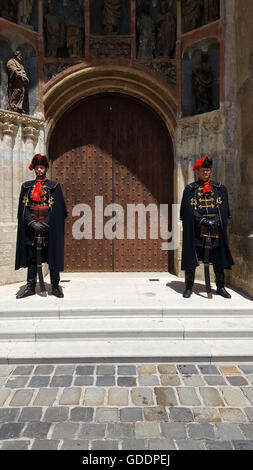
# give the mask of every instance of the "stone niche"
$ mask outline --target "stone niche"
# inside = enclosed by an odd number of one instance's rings
[[[214,39],[195,44],[184,51],[182,61],[182,117],[194,115],[219,109],[220,104],[219,100],[220,80],[220,49],[219,42]],[[195,90],[196,82],[194,86],[194,74],[196,71],[201,78],[204,86],[207,80],[211,79],[211,82],[209,90],[209,110],[207,106],[203,107],[203,103],[206,99],[205,95],[207,91],[207,87],[197,84],[199,90]],[[202,58],[203,54],[208,54],[207,67],[204,63]],[[207,68],[208,66],[210,69],[210,76]],[[197,97],[196,92],[199,96]],[[201,72],[199,71],[201,67]]]
[[[101,36],[106,35],[130,35],[130,0],[116,0],[112,1],[109,0],[109,5],[115,3],[115,8],[119,6],[119,18],[112,17],[104,15],[103,12],[104,4],[108,0],[90,0],[90,35],[97,35]],[[106,28],[106,22],[109,23]]]
[[[0,76],[0,105],[1,109],[7,109],[8,105],[8,76],[6,66],[7,62],[13,57],[13,52],[18,49],[22,54],[22,63],[29,79],[29,88],[24,101],[24,110],[25,114],[35,115],[38,111],[38,80],[37,76],[38,72],[37,61],[37,56],[36,52],[32,46],[22,42],[22,37],[18,38],[11,35],[10,34],[8,39],[0,35],[0,42],[1,65]]]
[[[181,0],[182,24],[182,33],[186,33],[198,28],[206,24],[210,23],[219,19],[220,17],[220,0]]]
[[[31,30],[38,31],[38,0],[30,0],[30,4],[27,5],[27,10],[28,14],[27,19],[27,23],[25,24],[20,21],[19,14],[19,8],[18,10],[19,1],[22,2],[22,0],[16,1],[18,0],[0,0],[0,17],[16,23],[21,25],[21,26]]]

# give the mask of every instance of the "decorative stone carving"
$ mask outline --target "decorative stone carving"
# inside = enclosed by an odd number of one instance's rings
[[[176,66],[174,63],[166,61],[167,62],[157,62],[153,61],[151,62],[144,63],[142,64],[146,66],[165,77],[168,81],[174,83],[172,84],[176,84],[177,78]]]
[[[192,77],[193,93],[195,98],[196,110],[197,114],[208,112],[212,110],[212,89],[213,79],[212,74],[211,67],[208,61],[208,52],[201,52],[201,63],[195,66],[192,73]]]
[[[60,73],[72,66],[74,64],[64,63],[48,63],[44,64],[44,78],[45,82],[47,82],[56,76]]]
[[[48,5],[48,11],[44,19],[44,26],[47,46],[46,51],[46,55],[49,57],[57,57],[57,52],[58,48],[62,46],[62,29],[60,23],[59,25],[59,20],[56,15],[53,14],[53,6],[50,2]]]
[[[121,0],[103,0],[102,21],[103,30],[103,34],[108,35],[115,35],[119,34],[120,26],[120,18]]]
[[[19,0],[18,5],[17,16],[17,20],[18,24],[25,25],[25,26],[29,24],[30,19],[32,12],[34,1],[35,0]]]
[[[14,0],[3,0],[1,5],[1,9],[0,14],[3,18],[7,19],[7,20],[15,22],[16,20],[16,1]]]
[[[161,0],[160,7],[160,12],[157,16],[156,21],[156,36],[155,57],[170,57],[174,50],[176,42],[176,21],[174,17],[171,13],[167,11],[167,7],[166,0]]]
[[[124,58],[131,57],[131,38],[120,38],[120,35],[115,38],[108,38],[98,39],[94,38],[90,39],[90,54],[91,58],[96,59],[101,58],[99,59],[114,58]]]
[[[182,140],[188,140],[189,138],[196,137],[199,135],[199,122],[197,121],[193,121],[189,122],[186,122],[181,125]]]
[[[39,134],[39,129],[33,126],[29,126],[25,124],[24,124],[22,128],[22,130],[24,138],[28,138],[28,137],[35,141],[38,138]]]
[[[217,20],[219,17],[219,0],[204,0],[204,24]]]
[[[21,63],[22,55],[20,51],[16,51],[14,54],[14,58],[10,59],[7,64],[8,78],[8,110],[23,113],[23,107],[25,95],[28,89],[29,81],[25,69]]]
[[[182,0],[181,3],[182,14],[184,27],[183,28],[184,33],[185,33],[194,29],[197,27],[201,19],[201,0]]]
[[[137,20],[138,43],[138,55],[137,53],[138,58],[145,58],[150,57],[151,59],[154,55],[155,43],[155,27],[154,22],[150,14],[150,8],[149,3],[142,3],[142,8]]]
[[[80,13],[80,8],[79,4],[75,4],[73,8],[73,12],[72,16],[67,19],[65,23],[66,33],[66,45],[68,49],[69,57],[73,58],[82,56],[83,43],[84,27],[84,22],[83,17]]]

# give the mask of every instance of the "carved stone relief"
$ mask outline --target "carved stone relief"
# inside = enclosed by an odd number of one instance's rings
[[[141,64],[149,68],[163,76],[169,82],[176,84],[177,80],[177,75],[176,66],[174,63],[166,61],[167,62],[161,62],[152,61],[144,63]]]
[[[102,13],[102,18],[103,34],[108,35],[115,35],[119,34],[120,26],[120,16],[121,4],[121,0],[103,0]]]
[[[156,18],[156,36],[155,57],[170,57],[174,50],[176,42],[176,20],[173,14],[167,10],[167,5],[166,0],[161,0],[160,7],[160,11]]]
[[[19,50],[14,53],[14,57],[7,62],[8,80],[8,110],[17,112],[22,113],[24,112],[24,103],[25,95],[28,91],[29,80],[24,67],[21,62],[22,58],[22,54]]]
[[[198,114],[208,112],[213,109],[212,102],[212,89],[213,79],[212,72],[207,52],[201,52],[201,62],[193,68],[192,77],[193,94],[195,99],[196,113]]]
[[[94,59],[119,58],[131,58],[131,38],[122,38],[121,39],[119,35],[117,38],[110,38],[106,39],[106,38],[100,39],[94,38],[90,39],[90,57]]]

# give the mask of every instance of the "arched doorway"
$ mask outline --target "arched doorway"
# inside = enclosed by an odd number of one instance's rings
[[[173,271],[173,252],[162,251],[158,228],[158,239],[152,239],[149,228],[150,215],[147,215],[147,230],[145,239],[138,239],[138,220],[135,218],[136,236],[132,239],[127,238],[127,205],[136,204],[152,205],[168,204],[169,212],[169,230],[171,226],[171,207],[173,200],[173,154],[171,138],[163,121],[150,107],[138,100],[125,95],[107,93],[92,96],[80,101],[65,112],[56,125],[51,136],[49,147],[49,157],[52,162],[52,180],[61,181],[69,215],[66,224],[65,271],[134,271]],[[124,211],[124,238],[107,239],[105,236],[101,237],[101,229],[113,216],[94,219],[99,215],[98,200],[100,196],[99,208],[103,197],[103,210],[111,203],[120,205]],[[92,214],[92,237],[88,239],[75,239],[72,232],[73,224],[78,218],[72,216],[73,207],[84,203],[90,206]]]

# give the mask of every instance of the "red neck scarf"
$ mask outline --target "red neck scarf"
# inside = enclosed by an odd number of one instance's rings
[[[32,192],[30,198],[34,201],[40,202],[41,201],[41,197],[44,194],[42,189],[41,182],[47,180],[47,177],[45,177],[41,179],[36,178],[37,183],[36,184]]]
[[[209,184],[209,183],[211,179],[210,177],[208,180],[209,181],[204,182],[203,180],[199,179],[199,180],[203,185],[203,192],[204,194],[210,192],[211,192],[211,188]]]

